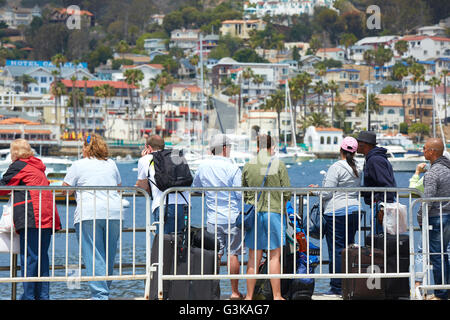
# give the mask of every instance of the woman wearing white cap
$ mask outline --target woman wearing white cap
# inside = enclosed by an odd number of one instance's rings
[[[358,216],[360,201],[359,202],[358,192],[321,192],[322,194],[324,213],[324,218],[326,222],[325,233],[327,243],[329,258],[329,267],[330,273],[341,273],[341,251],[348,245],[354,242],[354,238],[358,227]],[[323,181],[323,187],[344,188],[353,188],[361,186],[361,176],[362,168],[358,167],[354,156],[358,148],[358,144],[357,140],[351,137],[346,137],[342,142],[340,148],[340,159],[331,166],[328,170]],[[329,294],[338,295],[342,295],[341,284],[341,279],[332,278],[330,282],[330,289]],[[310,187],[317,187],[317,185],[310,185]]]

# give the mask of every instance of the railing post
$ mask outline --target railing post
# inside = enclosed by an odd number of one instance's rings
[[[12,277],[17,277],[17,254],[13,254],[12,261]],[[17,282],[13,282],[11,288],[11,300],[16,300],[17,292]]]

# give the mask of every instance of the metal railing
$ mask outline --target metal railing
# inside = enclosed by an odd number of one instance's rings
[[[149,283],[152,270],[150,262],[151,246],[147,245],[151,240],[152,223],[150,213],[150,197],[144,190],[136,187],[80,187],[46,186],[33,187],[29,186],[0,186],[0,190],[10,190],[10,203],[17,205],[11,207],[11,217],[14,221],[14,214],[19,214],[29,218],[23,219],[25,225],[16,231],[12,225],[9,233],[3,233],[4,238],[12,243],[22,236],[24,243],[20,251],[21,255],[23,268],[17,268],[17,257],[13,250],[9,250],[9,276],[0,276],[0,283],[55,282],[77,283],[85,281],[144,280]],[[92,236],[94,248],[96,241],[100,241],[100,236],[96,236],[96,225],[102,216],[106,222],[105,238],[106,242],[106,269],[104,274],[98,274],[95,253],[92,249],[92,273],[88,275],[83,275],[81,270],[85,268],[83,250],[82,232],[84,223],[89,220],[93,221]],[[117,250],[115,266],[111,266],[108,260],[108,248],[112,234],[110,227],[111,220],[118,220]],[[51,231],[52,236],[48,248],[48,261],[42,254],[42,242],[43,232],[41,226],[46,223],[50,218],[52,222]],[[28,259],[33,259],[28,251],[33,246],[32,229],[37,230],[37,241],[35,254],[37,266],[36,275],[30,276],[28,270]],[[76,208],[79,219],[78,225],[80,230],[78,237],[68,236],[75,232],[68,224],[73,222]],[[51,193],[51,213],[44,212],[43,199],[49,200],[49,193]],[[78,205],[70,206],[70,192],[77,192]],[[20,204],[14,197],[18,197],[19,193],[23,196],[25,205],[22,211],[17,209]],[[145,231],[145,240],[137,242],[136,237],[137,232]],[[82,199],[88,194],[92,197],[84,204],[84,212]],[[58,215],[61,221],[61,230],[58,231],[56,223]],[[57,208],[57,199],[62,197],[66,200]],[[34,217],[37,221],[30,220],[29,210],[33,210]],[[142,200],[138,209],[136,202],[138,196]],[[111,273],[110,267],[118,269],[117,274]],[[86,216],[89,209],[93,217]],[[17,270],[21,270],[21,275],[17,277]],[[131,224],[129,228],[125,228],[125,224]],[[13,287],[13,299],[15,295],[15,287]],[[48,262],[48,275],[45,269]],[[125,208],[127,201],[129,206]]]
[[[423,253],[424,280],[420,288],[425,291],[432,289],[448,289],[448,284],[432,285],[430,281],[430,257],[428,227],[425,222],[423,230],[415,225],[415,204],[450,200],[449,198],[423,199],[423,194],[415,189],[403,188],[263,188],[172,188],[164,192],[160,202],[159,221],[154,221],[151,211],[151,201],[149,195],[142,189],[134,187],[74,187],[51,186],[47,187],[1,186],[0,190],[10,190],[12,203],[16,192],[25,191],[25,203],[31,196],[30,191],[39,191],[38,199],[40,208],[43,192],[51,191],[54,207],[63,190],[65,200],[58,207],[62,230],[57,231],[54,224],[52,228],[53,237],[49,246],[49,276],[29,276],[25,269],[23,276],[18,277],[14,268],[16,256],[13,252],[9,252],[9,275],[0,277],[0,283],[39,282],[85,282],[107,280],[145,280],[144,299],[150,299],[152,285],[157,287],[156,298],[164,299],[163,282],[184,280],[285,279],[370,279],[375,280],[395,278],[408,278],[410,288],[414,288],[417,275],[415,257]],[[231,272],[229,254],[224,263],[217,259],[212,262],[213,267],[206,271],[206,250],[213,250],[215,258],[219,252],[218,244],[220,235],[217,231],[217,213],[226,216],[225,229],[229,231],[226,237],[230,240],[230,232],[237,212],[244,212],[244,202],[254,198],[262,190],[261,204],[255,203],[257,213],[271,210],[276,198],[279,202],[281,224],[287,225],[286,246],[281,246],[281,257],[289,257],[280,259],[281,273],[272,273],[269,266],[267,273],[245,273],[245,266],[249,260],[244,244],[239,251],[239,273]],[[74,214],[74,206],[70,206],[69,191],[98,193],[104,191],[107,200],[113,191],[120,195],[120,230],[115,267],[117,274],[83,275],[82,240],[68,236],[74,231],[70,227]],[[408,213],[406,217],[406,230],[400,230],[400,214],[397,208],[395,240],[396,254],[392,257],[387,255],[387,229],[385,224],[381,230],[384,238],[380,248],[376,246],[375,236],[379,231],[374,219],[377,207],[363,204],[364,195],[372,205],[377,197],[382,202],[387,202],[390,195],[394,197],[393,203],[407,205]],[[185,192],[188,204],[185,219],[178,220],[178,215],[186,213],[178,211],[179,197],[175,196],[170,203],[175,205],[174,237],[183,241],[174,241],[174,252],[165,252],[164,237],[159,237],[157,242],[152,239],[157,230],[164,230],[166,207],[165,201],[167,194]],[[306,239],[306,246],[303,251],[306,256],[306,273],[297,272],[297,258],[295,252],[299,252],[300,244],[296,238],[299,227]],[[351,262],[348,257],[344,259],[340,270],[336,267],[343,261],[337,252],[339,232],[344,234],[339,243],[346,249],[353,243],[358,244],[355,262]],[[408,247],[409,269],[405,270],[400,267],[400,243],[400,235],[408,235]],[[315,202],[319,202],[319,211],[325,211],[327,215],[319,215],[319,225],[317,239],[312,237],[313,226],[310,220],[310,212]],[[268,261],[272,251],[268,249],[274,231],[268,215],[268,230],[256,230],[254,237],[258,240],[258,233],[267,232],[268,238],[264,245]],[[180,249],[186,249],[187,270],[177,270]],[[363,256],[362,248],[367,245],[370,240],[370,262],[365,265],[361,263]],[[173,267],[170,272],[164,272],[164,257],[173,256]],[[415,232],[422,231],[423,252],[419,252],[416,243],[419,238]],[[382,262],[375,261],[375,252],[378,248],[383,251]],[[190,258],[200,260],[200,269],[192,268]],[[145,232],[145,240],[136,241],[136,232]],[[191,256],[192,247],[201,248],[199,256]],[[345,202],[343,210],[332,205],[340,200]],[[125,210],[122,199],[132,199],[130,206]],[[388,269],[387,264],[392,259],[396,261],[394,269]],[[410,291],[410,299],[419,299],[414,290]],[[200,237],[196,239],[191,231],[196,228]],[[288,211],[285,201],[288,197],[292,206]],[[280,243],[284,242],[283,232],[278,232]],[[156,258],[152,260],[152,250],[158,248]],[[327,229],[322,228],[322,219],[327,219]],[[242,240],[246,237],[242,227],[239,231]],[[212,229],[208,229],[208,217],[212,219]],[[327,236],[333,249],[328,252]],[[7,236],[12,241],[15,233],[11,232]],[[91,268],[95,269],[96,264],[94,255]],[[208,240],[214,243],[213,248],[208,247]],[[229,240],[225,251],[231,251]],[[292,264],[292,269],[287,271],[284,267]],[[28,239],[26,231],[23,236],[26,244]],[[23,246],[25,257],[28,246]],[[25,217],[29,208],[25,205]],[[344,228],[338,232],[339,224]],[[56,213],[53,208],[53,221]],[[123,220],[130,225],[125,227]],[[123,271],[130,267],[129,273]],[[137,203],[138,197],[143,202]],[[106,213],[109,217],[109,206]],[[444,250],[438,254],[444,255]]]
[[[412,261],[411,285],[418,282],[413,298],[417,299],[421,299],[426,295],[429,290],[450,290],[450,220],[449,222],[450,212],[443,212],[443,202],[450,203],[450,197],[438,197],[436,198],[422,198],[414,200],[409,209],[409,215],[412,215],[413,209],[416,205],[420,205],[422,213],[421,242],[418,250],[414,251],[415,257],[418,257],[418,261]],[[430,222],[429,206],[437,203],[439,204],[438,215],[433,215],[433,218],[438,218],[438,221]],[[418,266],[421,271],[416,271],[416,264],[420,264]],[[430,281],[433,277],[434,284]]]
[[[165,208],[164,200],[169,193],[187,192],[190,205],[186,219],[187,233],[179,232],[175,227],[174,238],[185,235],[183,247],[187,250],[188,270],[183,274],[177,272],[177,246],[183,246],[176,241],[174,252],[164,253],[164,239],[160,236],[158,246],[158,299],[164,299],[163,281],[190,280],[261,279],[277,278],[281,279],[312,278],[316,279],[331,278],[347,279],[352,278],[409,278],[412,286],[412,279],[410,270],[400,270],[399,232],[397,232],[396,244],[397,249],[396,253],[397,267],[394,271],[387,271],[386,240],[384,242],[384,253],[383,262],[380,273],[374,266],[374,236],[377,232],[373,218],[366,219],[361,201],[365,194],[371,203],[375,203],[377,197],[383,202],[387,202],[389,195],[395,195],[394,203],[406,202],[410,209],[414,198],[423,196],[417,189],[401,188],[274,188],[270,187],[260,188],[216,187],[212,188],[172,188],[165,191],[161,201],[160,207]],[[293,218],[292,224],[296,227],[298,220],[303,222],[303,227],[307,242],[305,253],[307,257],[307,272],[302,274],[296,273],[296,255],[292,255],[293,272],[283,272],[283,259],[281,259],[281,273],[257,274],[244,274],[245,252],[242,245],[240,253],[240,273],[230,273],[230,255],[226,256],[228,267],[226,273],[219,274],[216,267],[213,273],[207,274],[200,270],[189,270],[192,242],[190,229],[193,221],[197,215],[197,224],[201,229],[202,240],[200,248],[204,249],[206,231],[205,220],[209,215],[207,207],[215,206],[215,218],[224,211],[228,218],[226,226],[228,230],[228,238],[232,228],[234,216],[228,215],[233,205],[231,199],[240,200],[238,210],[243,215],[245,198],[249,194],[253,194],[255,200],[259,191],[263,191],[268,208],[259,208],[259,211],[271,211],[270,197],[280,193],[281,223],[288,222],[283,194],[288,194],[293,204]],[[346,248],[353,242],[362,246],[366,239],[361,238],[362,231],[370,230],[371,238],[371,252],[370,275],[360,267],[356,270],[349,270],[349,262],[347,256],[342,273],[335,270],[336,263],[340,263],[334,249],[328,262],[333,261],[333,269],[326,271],[323,267],[326,263],[324,258],[327,254],[322,239],[325,232],[322,228],[322,214],[320,220],[319,240],[316,244],[316,249],[312,250],[314,242],[310,236],[310,219],[311,199],[319,198],[320,210],[324,209],[323,198],[333,204],[338,194],[345,194],[346,200],[357,199],[358,203],[357,208],[353,213],[357,215],[357,227],[354,233],[359,233],[357,238],[349,241],[348,202],[345,206],[345,238],[344,247]],[[409,254],[410,264],[414,266],[414,233],[413,218],[405,214],[409,221],[405,221],[409,234]],[[164,268],[163,263],[166,254],[173,254],[173,273],[169,274],[163,272]],[[318,272],[309,272],[310,258],[313,254],[319,257],[316,266]],[[337,218],[335,208],[331,210],[333,248],[335,243],[335,223]],[[193,211],[192,196],[197,196],[201,198],[200,204]],[[270,214],[267,233],[269,240],[266,249],[269,261],[271,250],[267,250],[270,242]],[[164,210],[160,210],[159,227],[164,228]],[[218,233],[215,225],[214,240],[214,249],[217,254]],[[295,253],[299,247],[294,233],[294,239],[290,245]],[[369,217],[374,217],[376,208],[372,205],[368,207]],[[364,215],[364,220],[369,223],[369,227],[363,227],[361,219]],[[240,228],[241,238],[245,238],[244,229]],[[361,262],[361,249],[358,249],[358,261]],[[203,250],[200,257],[203,267],[204,257]],[[383,227],[382,232],[386,238],[387,230]],[[179,213],[175,208],[175,222]],[[281,246],[281,256],[283,257],[284,246]],[[283,242],[283,231],[279,240]],[[228,240],[228,253],[231,248]],[[399,224],[397,208],[397,227]],[[259,237],[255,231],[255,240]],[[255,254],[255,266],[258,261]],[[219,200],[223,204],[218,206]],[[214,267],[218,266],[215,260]],[[257,209],[258,204],[253,203]]]

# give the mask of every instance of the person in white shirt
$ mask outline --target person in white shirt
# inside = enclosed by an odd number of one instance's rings
[[[207,214],[207,231],[213,234],[217,233],[217,238],[219,245],[218,255],[220,260],[224,253],[224,249],[229,247],[230,263],[230,274],[239,274],[239,263],[238,256],[241,252],[241,245],[242,241],[241,230],[235,226],[236,219],[240,212],[242,197],[241,192],[218,191],[205,191],[206,198]],[[201,163],[196,172],[192,187],[241,187],[241,169],[230,159],[231,141],[226,135],[219,134],[214,136],[211,142],[211,151],[214,156]],[[231,282],[232,293],[230,299],[234,300],[243,298],[238,289],[238,280],[234,278]]]
[[[146,140],[146,146],[142,153],[143,156],[138,160],[138,174],[136,186],[140,186],[142,181],[149,182],[152,199],[152,212],[154,221],[159,221],[159,208],[162,200],[163,192],[156,187],[155,182],[155,171],[152,153],[157,151],[164,150],[164,142],[163,138],[157,135],[151,135]],[[187,202],[188,192],[180,192],[176,193],[170,193],[168,197],[168,203],[166,203],[167,199],[164,199],[166,209],[164,215],[164,233],[166,234],[175,232],[175,220],[177,232],[181,232],[185,226],[185,218],[188,209]]]
[[[121,205],[121,198],[117,191],[111,190],[85,190],[76,192],[77,205],[74,216],[74,224],[78,240],[81,246],[82,255],[88,276],[94,275],[99,276],[112,275],[118,240],[120,235]],[[86,186],[121,186],[121,177],[115,162],[108,158],[108,147],[104,140],[97,134],[90,134],[83,143],[83,158],[74,162],[68,170],[62,186],[71,186],[75,187]],[[99,300],[107,300],[109,296],[111,281],[89,281],[92,299]],[[95,265],[93,271],[93,252],[95,252]]]

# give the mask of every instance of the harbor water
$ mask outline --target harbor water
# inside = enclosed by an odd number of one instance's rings
[[[291,184],[295,187],[306,187],[310,184],[322,185],[323,171],[327,171],[330,165],[336,161],[335,159],[317,159],[292,165],[288,168]],[[55,300],[66,299],[90,299],[90,294],[87,282],[76,283],[52,282],[50,286],[50,297]],[[110,298],[115,299],[143,298],[145,285],[143,280],[136,281],[112,281]],[[133,253],[133,236],[136,247],[136,263],[145,263],[145,232],[124,233],[122,247],[123,260],[130,261]],[[134,222],[136,227],[145,228],[145,200],[141,197],[136,197],[136,204],[134,209],[132,205],[132,198],[128,199],[131,204],[128,208],[124,208],[124,222],[123,227],[128,228],[132,227]],[[134,186],[137,177],[136,164],[124,163],[117,163],[121,176],[123,186]],[[56,234],[55,239],[55,265],[65,265],[66,261],[65,251],[66,247],[65,234]],[[67,218],[65,206],[58,206],[61,221],[63,228],[73,228],[73,213],[76,206],[70,206]],[[200,226],[201,221],[200,198],[193,198],[191,213],[192,225]],[[408,187],[412,172],[396,172],[395,175],[398,187]],[[69,264],[74,265],[73,274],[77,273],[78,257],[78,246],[69,246]],[[317,279],[315,289],[315,294],[326,293],[329,289],[329,279]],[[11,299],[11,283],[0,283],[0,299],[5,300]],[[229,280],[223,280],[221,284],[221,297],[227,297],[231,293]],[[0,252],[0,266],[9,266],[9,254]],[[240,291],[245,294],[246,290],[245,279],[239,282]],[[326,240],[323,240],[323,258],[327,260]],[[17,286],[17,298],[19,299],[22,293],[22,286],[20,282]],[[77,243],[75,234],[69,234],[71,243]],[[0,271],[0,277],[9,277],[9,271]],[[54,275],[63,275],[64,271],[56,270]],[[133,271],[124,268],[123,273],[127,274]],[[136,213],[136,221],[133,221],[133,208]],[[327,265],[323,265],[324,273],[328,269]],[[368,208],[363,205],[362,209],[369,212]],[[402,198],[401,202],[407,204],[407,200]],[[227,261],[225,256],[222,261]],[[50,258],[52,249],[50,247]],[[140,269],[141,275],[144,271]],[[222,272],[226,272],[224,267]],[[115,262],[118,263],[118,257]]]

